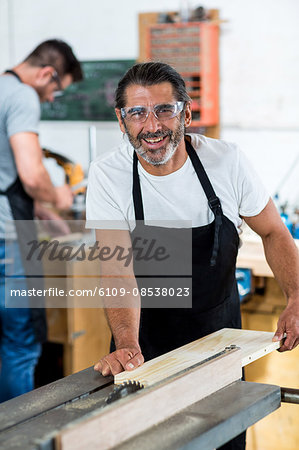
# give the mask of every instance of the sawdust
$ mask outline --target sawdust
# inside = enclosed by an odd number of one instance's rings
[[[64,407],[65,410],[84,410],[91,409],[97,406],[99,406],[103,403],[103,399],[95,398],[94,399],[92,395],[87,398],[68,403]]]

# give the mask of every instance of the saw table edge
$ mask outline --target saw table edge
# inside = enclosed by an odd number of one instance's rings
[[[57,435],[55,448],[61,450],[80,450],[84,448],[95,448],[100,443],[101,449],[109,449],[125,441],[172,416],[183,409],[241,378],[242,372],[239,349],[235,349],[230,352],[187,371],[183,374],[170,380],[137,392],[106,407],[100,411],[96,411],[82,421],[76,421]]]

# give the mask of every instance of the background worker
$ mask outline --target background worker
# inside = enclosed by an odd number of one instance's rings
[[[134,235],[135,220],[145,220],[145,227],[151,228],[151,220],[192,220],[192,309],[143,309],[140,316],[140,308],[106,308],[106,314],[114,337],[115,351],[103,358],[95,365],[95,369],[105,375],[116,374],[124,370],[130,370],[148,360],[224,327],[241,328],[240,305],[235,276],[236,259],[239,245],[239,235],[242,218],[262,238],[267,259],[288,300],[287,307],[280,317],[275,335],[276,341],[287,335],[281,351],[293,349],[299,342],[299,263],[298,252],[292,238],[260,181],[244,156],[235,145],[196,134],[185,134],[185,128],[191,124],[191,103],[182,78],[174,69],[164,63],[146,63],[133,66],[120,81],[116,93],[116,112],[121,130],[128,137],[120,147],[93,162],[90,170],[87,201],[87,226],[98,228],[95,221],[112,221],[128,225],[126,230],[117,232],[118,240],[127,243],[129,231]],[[97,238],[102,246],[113,245],[113,232],[97,230]],[[245,448],[244,434],[223,447],[227,449]]]
[[[46,337],[45,313],[43,309],[18,308],[14,309],[5,307],[5,281],[7,288],[26,288],[26,285],[16,286],[17,280],[5,280],[5,264],[1,263],[5,255],[5,222],[11,220],[32,220],[36,214],[49,218],[54,218],[51,214],[47,215],[40,202],[48,202],[60,211],[70,209],[73,200],[70,188],[66,185],[54,187],[42,160],[42,153],[38,136],[38,129],[40,117],[40,102],[53,101],[56,91],[61,91],[74,82],[82,79],[81,67],[70,46],[61,40],[54,39],[43,42],[22,62],[0,76],[0,218],[0,331],[0,356],[1,360],[0,379],[0,401],[4,401],[31,390],[34,384],[34,372],[41,350],[41,343]],[[25,275],[20,252],[20,245],[16,244],[16,254],[20,257],[15,259],[14,275]],[[20,244],[21,235],[17,236]]]

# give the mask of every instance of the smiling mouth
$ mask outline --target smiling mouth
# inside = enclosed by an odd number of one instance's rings
[[[160,137],[158,138],[150,139],[146,139],[144,138],[145,141],[149,143],[156,143],[161,141],[165,138],[164,137]]]
[[[155,144],[160,142],[164,140],[167,136],[160,136],[162,137],[152,138],[143,138],[145,142],[149,143],[150,144]]]

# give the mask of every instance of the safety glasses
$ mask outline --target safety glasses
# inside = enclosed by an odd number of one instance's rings
[[[185,102],[181,101],[178,101],[174,103],[169,103],[157,104],[152,107],[143,106],[139,106],[125,107],[120,109],[122,118],[129,122],[140,123],[145,122],[149,115],[151,111],[157,120],[163,121],[171,119],[175,117],[183,110]]]
[[[57,72],[56,68],[51,64],[41,64],[40,67],[45,67],[49,66],[53,68],[54,70],[53,75],[52,73],[51,80],[54,81],[57,85],[57,95],[60,95],[60,91],[64,91],[63,90],[61,79]]]
[[[55,83],[56,82],[58,89],[58,91],[62,91],[63,89],[62,85],[61,80],[58,74],[55,69],[52,75],[52,79]]]

